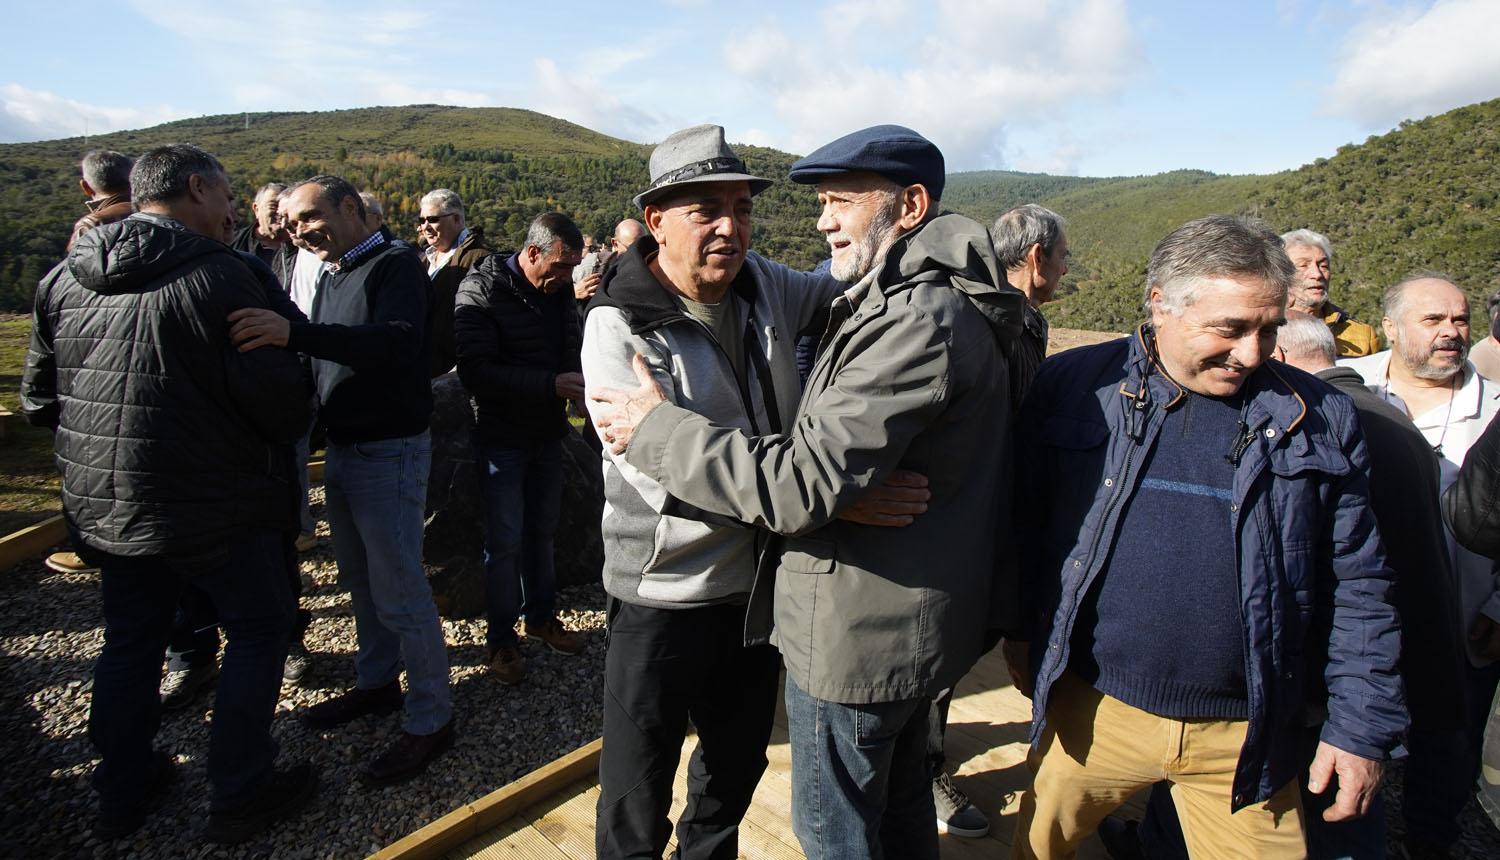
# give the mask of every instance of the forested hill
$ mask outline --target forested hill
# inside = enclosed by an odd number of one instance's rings
[[[1450,272],[1477,300],[1500,284],[1500,226],[1497,222],[1500,105],[1499,99],[1411,123],[1293,171],[1267,176],[1222,176],[1187,169],[1148,177],[1088,178],[992,171],[950,175],[943,205],[986,222],[1020,202],[1040,202],[1068,217],[1072,268],[1059,301],[1046,310],[1056,326],[1124,330],[1137,321],[1146,262],[1155,241],[1186,219],[1219,212],[1259,214],[1280,231],[1305,226],[1328,234],[1335,244],[1335,299],[1366,321],[1377,322],[1380,290],[1417,268]],[[566,212],[588,232],[605,234],[617,220],[637,214],[629,201],[646,183],[648,148],[527,110],[414,106],[313,113],[271,113],[209,117],[91,138],[0,146],[0,310],[27,309],[36,280],[61,257],[70,224],[83,212],[76,165],[86,148],[112,148],[134,155],[162,142],[196,142],[224,160],[247,212],[250,192],[264,181],[298,179],[321,172],[338,173],[383,199],[393,229],[410,238],[420,195],[435,187],[452,187],[464,196],[471,224],[481,225],[495,247],[514,247],[532,217],[551,208]],[[782,180],[757,200],[753,248],[795,267],[809,267],[827,254],[817,230],[814,192]],[[796,156],[766,148],[735,146],[756,174],[781,179]]]

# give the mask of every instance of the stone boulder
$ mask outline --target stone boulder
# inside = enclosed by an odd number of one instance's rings
[[[474,415],[470,396],[453,372],[433,380],[434,408],[431,424],[433,454],[429,482],[424,533],[423,559],[439,612],[447,618],[481,617],[485,611],[483,561],[483,504],[476,477],[472,443]],[[599,455],[576,431],[564,438],[562,510],[554,544],[556,575],[559,587],[599,581],[604,560],[600,527],[603,503],[603,481]]]

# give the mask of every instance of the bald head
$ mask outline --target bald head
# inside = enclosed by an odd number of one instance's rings
[[[646,227],[641,221],[634,219],[627,219],[622,221],[616,226],[611,242],[612,251],[617,254],[623,253],[638,239],[646,233]]]

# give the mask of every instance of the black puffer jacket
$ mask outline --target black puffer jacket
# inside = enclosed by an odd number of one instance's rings
[[[559,438],[569,431],[565,400],[556,395],[556,377],[563,372],[580,372],[580,329],[571,291],[565,288],[546,295],[535,288],[511,264],[514,255],[494,253],[473,268],[460,284],[455,312],[459,377],[475,400],[477,408],[477,442],[490,447],[531,447]]]
[[[22,407],[30,422],[56,429],[57,462],[63,476],[63,508],[71,526],[86,547],[120,555],[196,555],[213,551],[232,535],[252,528],[293,528],[295,479],[285,452],[310,424],[310,383],[296,354],[269,346],[241,354],[229,343],[227,316],[239,307],[266,307],[264,290],[245,263],[226,245],[193,232],[164,216],[138,213],[125,220],[90,231],[38,286],[31,345],[22,387]]]
[[[1442,496],[1443,516],[1458,542],[1472,552],[1500,560],[1500,419],[1491,423],[1469,449],[1458,477]]]

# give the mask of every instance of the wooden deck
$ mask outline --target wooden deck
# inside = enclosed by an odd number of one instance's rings
[[[991,820],[991,834],[979,840],[940,836],[943,860],[1008,857],[1018,799],[1030,779],[1025,764],[1025,744],[1030,712],[1029,702],[1011,687],[998,649],[985,657],[959,686],[951,711],[946,745],[950,768],[956,768],[955,782]],[[423,831],[375,855],[383,860],[444,857],[453,860],[583,860],[594,857],[594,812],[599,789],[588,763],[598,761],[596,744],[574,755],[565,782],[542,797],[504,788],[489,806],[467,815],[471,836],[460,843],[451,824],[442,838],[419,839]],[[790,761],[783,710],[779,710],[768,756],[770,765],[758,788],[740,835],[740,856],[757,860],[798,860],[803,857],[790,824]],[[684,771],[695,739],[688,738],[678,771],[672,814],[674,820],[685,802]],[[1092,836],[1078,854],[1086,860],[1108,856]],[[432,837],[444,830],[434,824]]]

